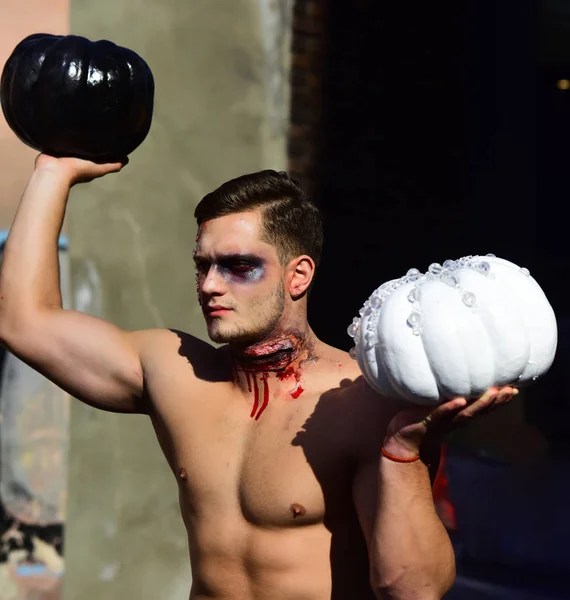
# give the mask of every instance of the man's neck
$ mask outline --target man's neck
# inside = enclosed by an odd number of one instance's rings
[[[263,339],[250,343],[230,346],[235,369],[246,372],[257,372],[262,373],[281,372],[304,361],[314,358],[313,353],[315,337],[311,330],[307,327],[306,331],[292,328],[274,332]]]
[[[306,384],[305,372],[307,364],[317,360],[316,346],[318,341],[308,326],[305,332],[295,329],[285,329],[262,340],[241,347],[231,346],[234,369],[234,383],[249,396],[252,403],[250,416],[257,421],[268,406],[270,398],[298,399],[304,391]]]

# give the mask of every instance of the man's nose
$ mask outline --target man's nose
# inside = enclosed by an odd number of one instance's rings
[[[213,295],[223,295],[226,291],[226,283],[214,264],[209,269],[203,280],[201,287],[202,293],[212,296]]]

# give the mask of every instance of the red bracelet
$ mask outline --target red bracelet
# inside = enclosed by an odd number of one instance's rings
[[[397,457],[388,453],[383,446],[381,449],[382,455],[391,460],[398,463],[411,463],[415,462],[420,459],[420,455],[410,458],[403,458]]]

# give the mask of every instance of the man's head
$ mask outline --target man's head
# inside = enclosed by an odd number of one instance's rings
[[[284,173],[267,170],[231,180],[204,197],[195,210],[199,230],[195,255],[198,291],[211,339],[217,342],[254,342],[268,335],[285,320],[287,326],[299,325],[299,319],[306,319],[305,298],[320,258],[323,240],[322,218],[318,209],[306,196],[301,187]]]

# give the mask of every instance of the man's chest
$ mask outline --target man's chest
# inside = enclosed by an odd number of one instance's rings
[[[178,480],[183,511],[200,519],[219,518],[240,518],[258,526],[275,527],[319,523],[341,502],[350,500],[352,470],[350,436],[342,424],[341,415],[331,415],[327,426],[323,426],[319,418],[318,400],[306,396],[302,402],[270,403],[258,421],[249,417],[249,408],[245,402],[213,395],[198,402],[173,404],[177,410],[164,410],[159,416],[162,426],[156,429],[160,436],[169,438],[162,445]]]

